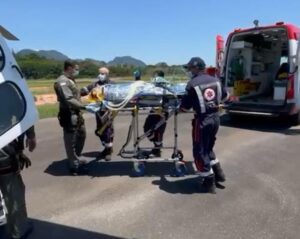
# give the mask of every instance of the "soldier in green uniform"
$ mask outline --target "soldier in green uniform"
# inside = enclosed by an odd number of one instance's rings
[[[29,148],[30,153],[35,149],[36,145],[35,133],[33,126],[30,129],[13,141],[0,150],[0,191],[2,192],[5,204],[7,211],[7,224],[5,225],[7,233],[10,238],[19,239],[25,239],[32,231],[33,227],[28,223],[26,206],[25,197],[25,186],[22,179],[20,172],[25,167],[30,167],[31,163],[28,157],[23,153],[24,147],[24,141],[26,136],[26,144]]]
[[[94,111],[88,107],[90,106],[85,106],[81,101],[80,91],[76,83],[75,78],[79,73],[79,69],[77,65],[70,61],[64,61],[64,71],[62,75],[58,78],[54,85],[54,87],[59,103],[59,111],[58,116],[59,122],[63,130],[65,148],[67,156],[69,162],[70,172],[74,175],[83,174],[87,173],[87,168],[85,167],[86,161],[79,158],[83,149],[86,137],[86,131],[85,126],[84,119],[82,115],[82,110]]]

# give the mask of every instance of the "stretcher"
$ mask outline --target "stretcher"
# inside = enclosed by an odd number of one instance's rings
[[[186,172],[182,151],[178,149],[178,117],[180,101],[185,92],[186,83],[180,83],[171,85],[157,86],[151,83],[140,81],[131,83],[109,84],[94,89],[89,96],[89,101],[93,104],[100,106],[100,110],[106,110],[103,120],[105,123],[101,128],[96,130],[100,133],[106,128],[121,111],[126,111],[131,113],[131,120],[126,141],[119,152],[120,157],[128,159],[133,159],[133,176],[143,176],[145,173],[145,161],[173,161],[174,165],[171,170],[171,175],[176,176],[184,176]],[[175,119],[173,122],[174,126],[173,129],[174,143],[170,146],[163,146],[159,149],[168,149],[173,151],[169,158],[155,158],[151,157],[151,151],[156,147],[145,147],[141,146],[141,142],[145,139],[163,124],[171,118]],[[147,131],[142,133],[140,131],[140,116],[149,114],[150,109],[160,110],[161,119]]]

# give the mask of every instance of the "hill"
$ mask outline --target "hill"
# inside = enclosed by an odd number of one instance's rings
[[[41,50],[37,51],[29,49],[24,49],[20,51],[15,55],[20,56],[25,56],[31,54],[35,54],[41,57],[43,57],[47,59],[55,60],[60,61],[64,61],[68,59],[69,59],[69,57],[65,55],[58,51],[54,50]]]
[[[142,67],[146,67],[146,64],[142,61],[134,58],[130,56],[125,56],[121,57],[115,57],[114,60],[108,62],[107,65],[110,66],[125,65],[129,66]]]

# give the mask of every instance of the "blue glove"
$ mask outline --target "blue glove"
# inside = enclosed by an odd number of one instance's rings
[[[93,103],[85,106],[85,110],[91,113],[95,113],[99,111],[100,110],[100,106],[96,104]]]

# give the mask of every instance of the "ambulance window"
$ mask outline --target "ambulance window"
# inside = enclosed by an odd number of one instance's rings
[[[25,112],[26,106],[25,100],[23,96],[16,86],[11,83],[5,82],[1,84],[0,85],[0,94],[1,98],[0,105],[0,135],[2,135],[8,130],[21,121],[24,116]]]
[[[1,46],[0,47],[0,72],[3,70],[5,62],[4,53],[4,52]]]

